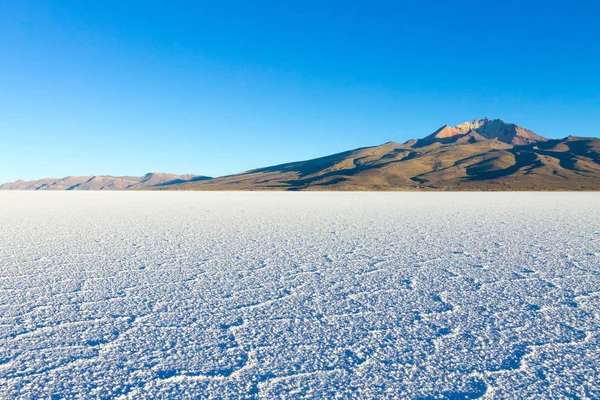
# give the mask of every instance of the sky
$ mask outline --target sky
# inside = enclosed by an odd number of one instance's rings
[[[360,147],[425,136],[445,124],[453,125],[487,116],[512,122],[551,138],[600,135],[600,1],[461,1],[294,1],[154,1],[118,0],[54,1],[0,0],[0,182],[72,175],[140,175],[150,172],[190,173],[219,176],[290,161],[303,160]]]

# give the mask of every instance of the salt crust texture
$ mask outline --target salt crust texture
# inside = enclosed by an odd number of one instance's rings
[[[0,398],[403,398],[450,399],[600,398],[600,193],[294,193],[0,192]]]

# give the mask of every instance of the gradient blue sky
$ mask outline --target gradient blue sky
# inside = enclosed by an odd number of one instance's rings
[[[548,137],[600,135],[600,1],[214,1],[52,1],[0,0],[0,181],[96,174],[139,175],[152,171],[222,175],[273,164],[311,158],[358,147],[425,136],[444,124],[453,124],[486,116],[517,123]]]

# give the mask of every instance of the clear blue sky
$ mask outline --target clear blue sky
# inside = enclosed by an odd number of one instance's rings
[[[93,174],[138,175],[152,171],[222,175],[273,164],[311,158],[358,147],[424,136],[441,126],[487,116],[514,122],[548,137],[600,136],[600,1],[289,1],[150,1],[118,0],[52,1],[0,0],[0,181]]]

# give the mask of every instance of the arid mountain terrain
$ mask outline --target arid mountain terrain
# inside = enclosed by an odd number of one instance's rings
[[[378,146],[361,148],[311,160],[282,164],[217,178],[189,175],[148,174],[143,177],[71,177],[60,179],[47,179],[31,182],[19,181],[2,185],[0,189],[63,189],[68,190],[123,189],[194,190],[458,190],[600,190],[600,139],[571,136],[561,139],[548,139],[520,126],[497,119],[484,118],[452,127],[446,125],[422,139],[413,139],[403,143],[389,142]]]
[[[189,182],[195,182],[211,178],[197,175],[181,175],[158,173],[149,173],[141,177],[129,176],[71,176],[58,179],[48,178],[32,181],[25,181],[21,180],[0,185],[0,189],[5,190],[119,190],[153,188],[159,187],[163,185],[171,185]]]
[[[161,189],[198,190],[263,190],[267,189],[300,190],[400,190],[423,189],[448,190],[600,190],[600,139],[569,136],[563,139],[550,140],[522,127],[496,119],[487,118],[464,123],[454,127],[445,126],[425,138],[411,140],[403,144],[392,142],[373,147],[362,148],[307,161],[296,162],[252,170],[244,173],[204,181],[165,186]]]

